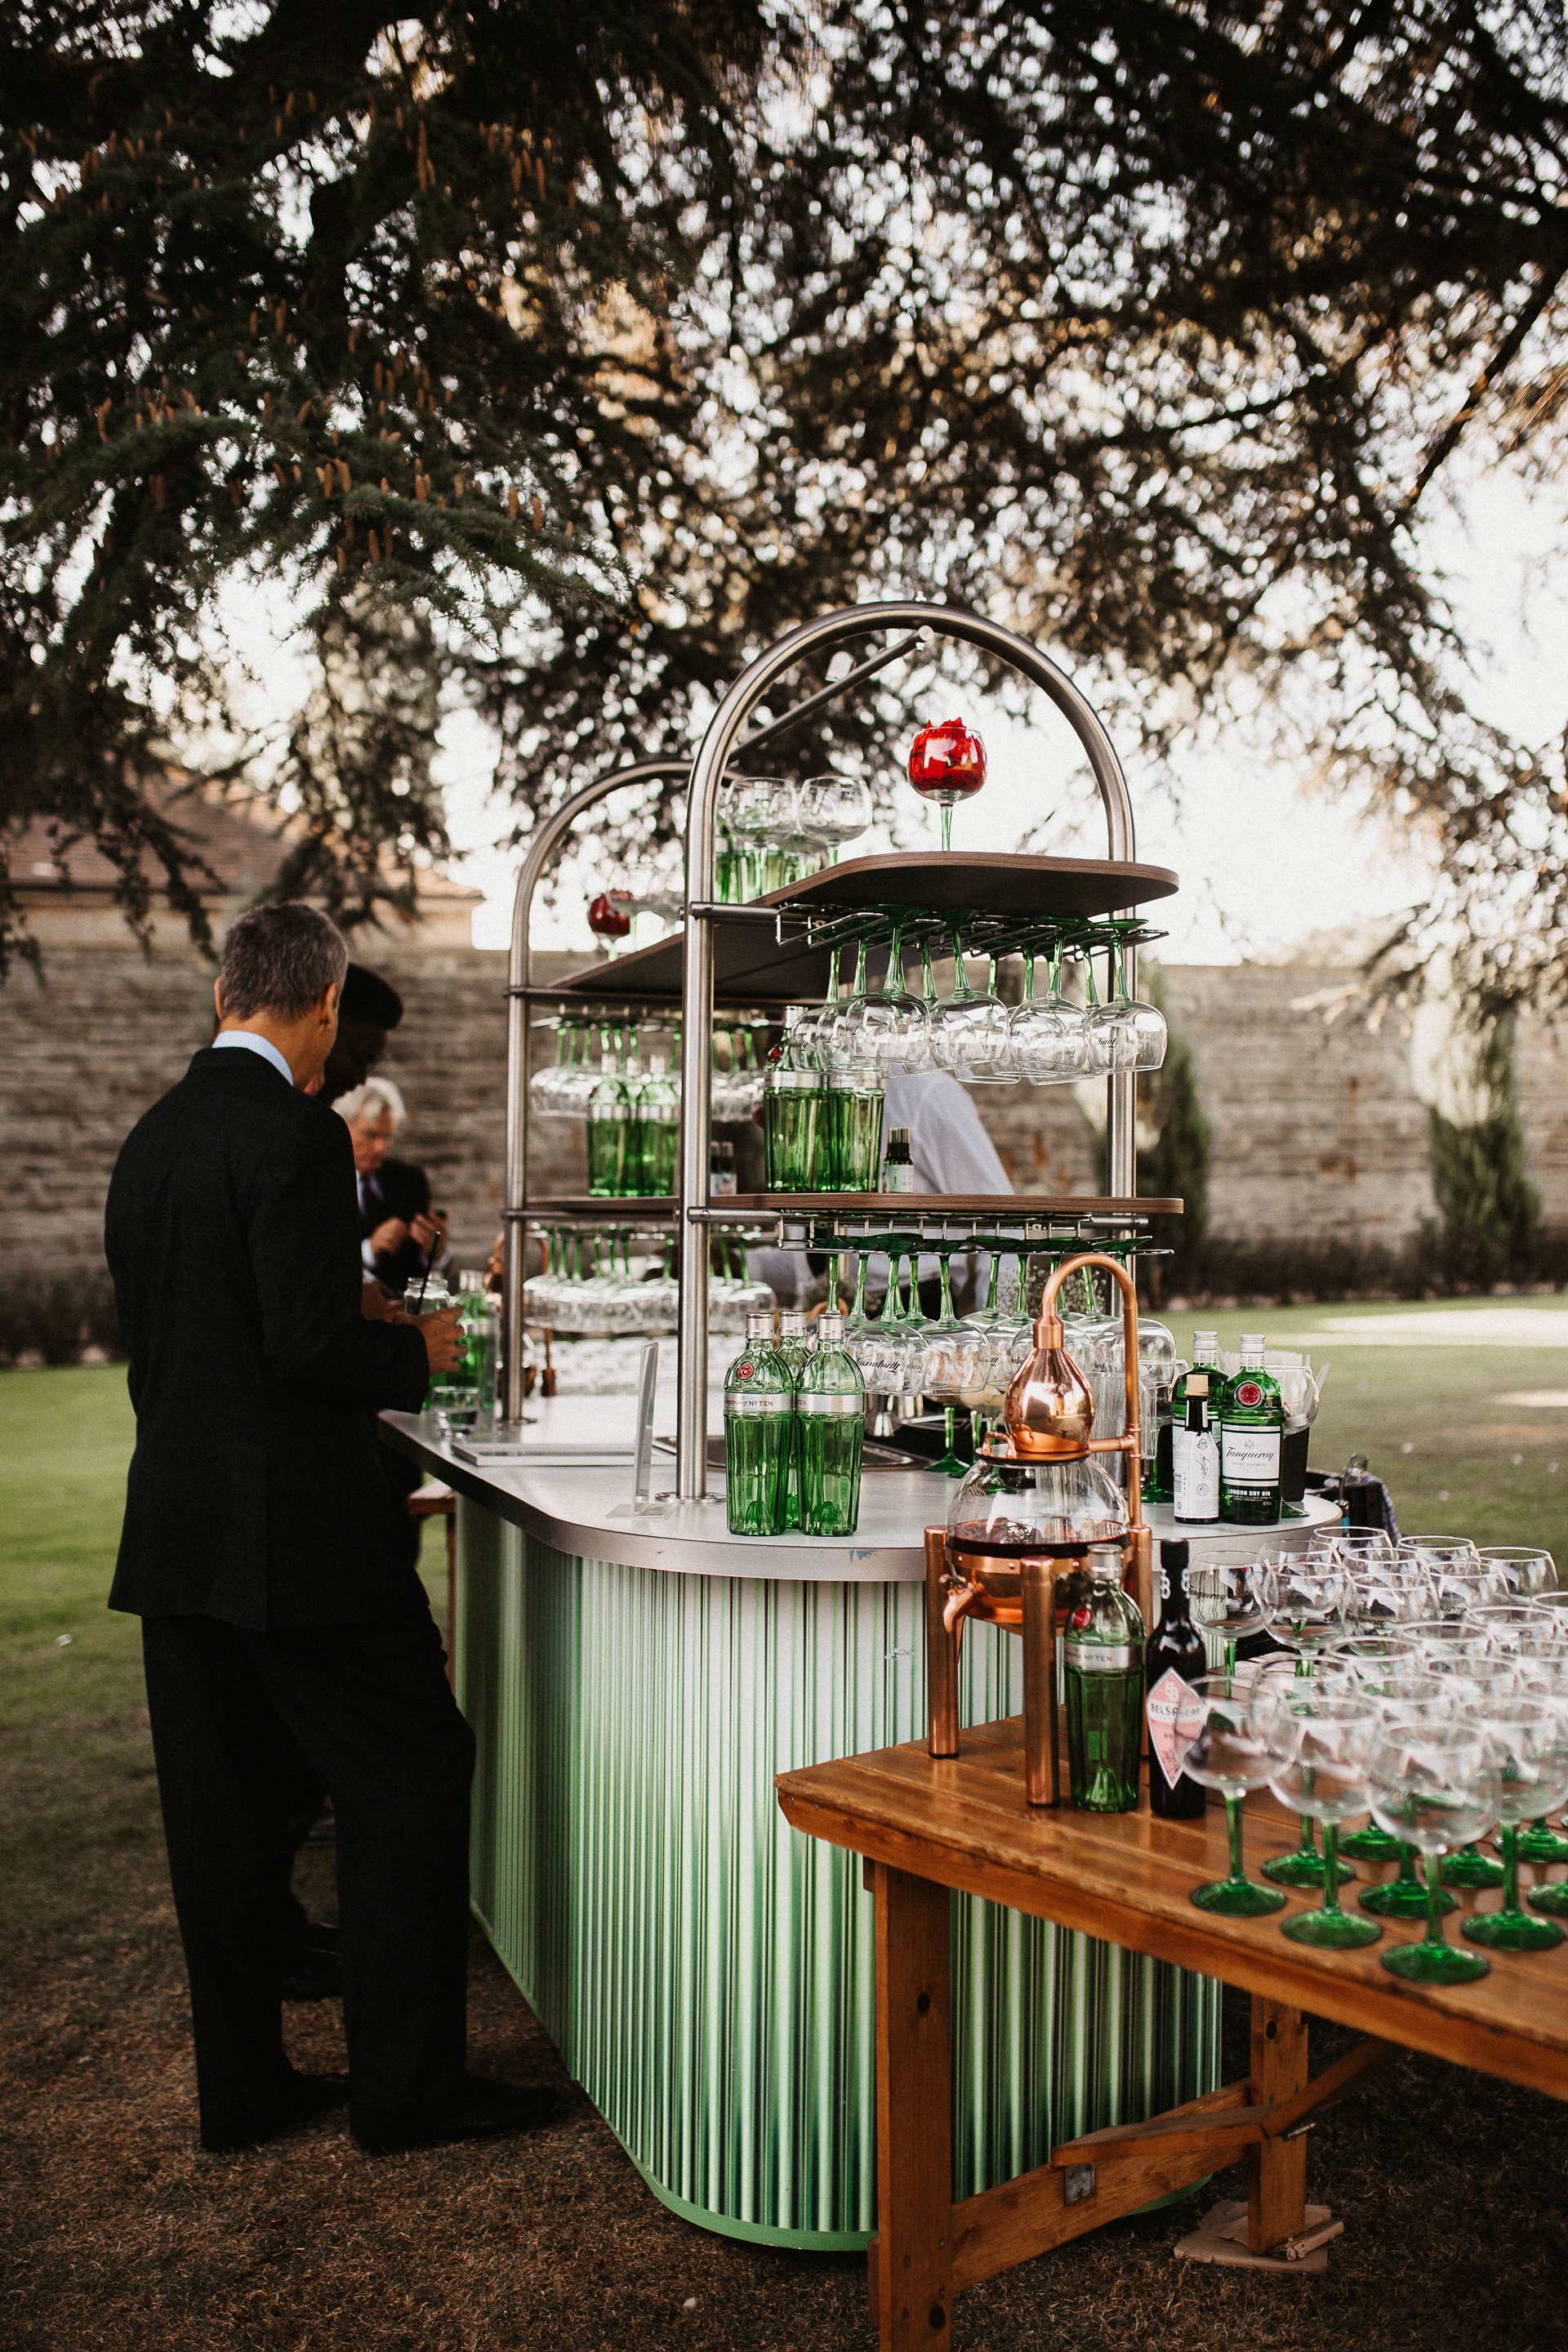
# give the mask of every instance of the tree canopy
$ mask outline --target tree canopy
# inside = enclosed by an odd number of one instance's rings
[[[878,593],[935,593],[980,606],[1094,667],[1102,695],[1158,753],[1202,712],[1261,701],[1298,764],[1430,836],[1441,879],[1384,967],[1418,970],[1435,927],[1469,945],[1471,976],[1493,997],[1563,995],[1568,813],[1563,757],[1478,719],[1422,526],[1457,464],[1506,458],[1553,487],[1562,463],[1568,219],[1568,26],[1555,0],[1280,0],[1224,8],[1193,0],[952,0],[952,5],[503,6],[177,8],[9,10],[0,267],[6,445],[0,625],[5,797],[119,845],[129,877],[144,845],[179,865],[142,782],[182,714],[223,710],[227,681],[213,616],[235,580],[281,577],[312,613],[322,679],[285,764],[312,823],[317,862],[363,904],[395,856],[439,842],[439,807],[416,749],[436,701],[403,696],[394,759],[374,728],[325,725],[346,677],[387,677],[415,659],[494,719],[521,820],[605,755],[686,743],[700,707],[756,646],[806,613]],[[886,697],[824,720],[818,741],[852,760],[891,721]]]

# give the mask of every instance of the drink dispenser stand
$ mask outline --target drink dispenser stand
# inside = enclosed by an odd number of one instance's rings
[[[1133,1283],[1122,1265],[1104,1253],[1088,1251],[1062,1261],[1047,1280],[1034,1332],[1034,1350],[1008,1389],[1005,1411],[1007,1436],[984,1449],[957,1493],[947,1528],[924,1531],[930,1754],[938,1759],[960,1753],[958,1702],[960,1647],[965,1619],[994,1624],[1022,1636],[1026,1799],[1032,1806],[1057,1806],[1061,1801],[1057,1692],[1057,1626],[1068,1598],[1065,1581],[1085,1567],[1089,1549],[1115,1541],[1122,1551],[1123,1580],[1148,1624],[1151,1615],[1151,1537],[1141,1512],[1137,1302]],[[1067,1351],[1056,1299],[1069,1275],[1090,1266],[1107,1271],[1121,1292],[1127,1421],[1121,1435],[1093,1437],[1094,1402],[1089,1384]],[[1110,1453],[1129,1456],[1125,1495],[1094,1458]]]

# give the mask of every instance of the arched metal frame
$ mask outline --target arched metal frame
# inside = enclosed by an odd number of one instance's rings
[[[1130,862],[1136,856],[1131,802],[1120,761],[1100,719],[1068,677],[1027,640],[974,614],[914,600],[863,604],[822,615],[790,633],[750,664],[731,686],[710,722],[692,766],[686,834],[681,1116],[679,1180],[680,1221],[677,1491],[680,1500],[700,1499],[706,1492],[709,1338],[707,1228],[694,1223],[692,1212],[709,1208],[710,1110],[709,1083],[714,989],[713,922],[723,917],[700,911],[714,903],[717,814],[721,784],[747,719],[778,681],[804,658],[889,628],[913,628],[962,642],[1001,660],[1044,691],[1065,715],[1087,752],[1106,815],[1110,858]],[[1129,1198],[1135,1194],[1135,1075],[1122,1072],[1108,1077],[1107,1191]],[[1136,957],[1128,948],[1127,984],[1136,992]]]
[[[514,1423],[521,1419],[523,1402],[523,1286],[526,1270],[525,1212],[529,1108],[528,1060],[529,989],[532,986],[531,929],[533,897],[544,867],[580,816],[614,792],[628,785],[684,781],[690,772],[689,760],[645,760],[604,772],[549,814],[535,829],[516,884],[510,945],[507,1087],[508,1104],[503,1279],[503,1316],[506,1419]]]

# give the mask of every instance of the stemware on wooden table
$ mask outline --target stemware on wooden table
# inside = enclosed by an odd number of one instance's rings
[[[1352,1676],[1325,1675],[1259,1681],[1250,1718],[1269,1755],[1269,1789],[1279,1803],[1323,1825],[1322,1899],[1320,1907],[1300,1913],[1282,1923],[1281,1932],[1292,1940],[1335,1951],[1355,1948],[1377,1940],[1382,1931],[1375,1919],[1343,1911],[1340,1902],[1339,1825],[1368,1810],[1367,1767],[1380,1722],[1376,1705]]]
[[[1189,1899],[1198,1908],[1228,1916],[1263,1916],[1284,1908],[1285,1893],[1247,1879],[1243,1860],[1243,1801],[1247,1794],[1268,1784],[1274,1767],[1268,1746],[1250,1718],[1247,1690],[1227,1673],[1201,1675],[1190,1686],[1190,1699],[1184,1699],[1174,1726],[1181,1769],[1203,1786],[1218,1790],[1226,1800],[1230,1864],[1226,1876],[1192,1889]]]
[[[1369,1759],[1368,1782],[1373,1816],[1392,1837],[1420,1851],[1425,1865],[1427,1896],[1426,1936],[1418,1942],[1402,1944],[1380,1956],[1385,1969],[1412,1981],[1448,1984],[1468,1982],[1487,1973],[1490,1965],[1482,1953],[1450,1946],[1444,1934],[1442,1856],[1478,1840],[1494,1826],[1499,1817],[1500,1778],[1490,1744],[1480,1726],[1450,1717],[1415,1722],[1407,1717],[1385,1721]]]

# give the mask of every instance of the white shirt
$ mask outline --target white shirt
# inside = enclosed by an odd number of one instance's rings
[[[237,1030],[221,1032],[214,1040],[214,1049],[235,1047],[250,1050],[260,1055],[273,1066],[292,1089],[294,1083],[293,1073],[282,1054],[272,1043],[258,1034]]]

